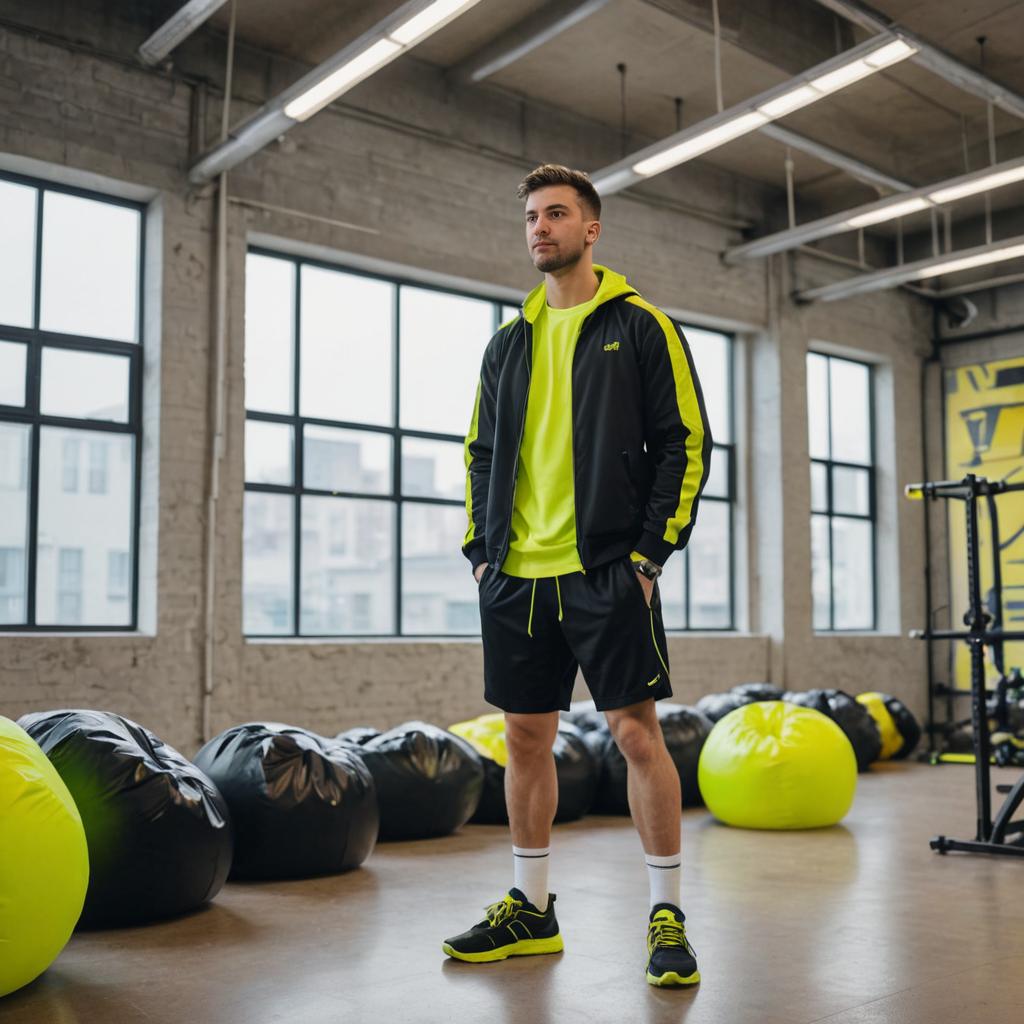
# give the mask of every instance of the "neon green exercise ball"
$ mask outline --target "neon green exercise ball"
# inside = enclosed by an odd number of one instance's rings
[[[0,997],[23,987],[43,972],[54,961],[70,937],[82,911],[89,877],[88,851],[81,817],[68,789],[40,747],[15,723],[0,715]]]
[[[708,808],[723,824],[752,829],[807,829],[833,825],[843,818],[854,800],[857,778],[857,764],[853,748],[840,727],[817,710],[778,701],[755,702],[735,709],[716,723],[702,749],[698,769],[699,786]]]

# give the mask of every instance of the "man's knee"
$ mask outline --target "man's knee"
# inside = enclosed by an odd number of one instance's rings
[[[551,754],[558,723],[557,715],[510,715],[506,716],[506,743],[510,757],[521,759],[528,759]]]
[[[617,746],[628,763],[643,763],[649,761],[658,755],[663,745],[660,729],[656,721],[652,723],[632,716],[622,716],[608,723]]]

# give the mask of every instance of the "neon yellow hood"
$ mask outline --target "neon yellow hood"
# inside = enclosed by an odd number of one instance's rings
[[[600,278],[599,288],[595,296],[596,306],[623,295],[637,294],[635,290],[628,283],[624,276],[595,263],[593,268]],[[546,282],[542,282],[529,293],[523,303],[524,317],[529,323],[533,323],[546,302]]]

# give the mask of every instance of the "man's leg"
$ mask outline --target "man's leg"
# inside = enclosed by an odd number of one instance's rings
[[[606,712],[609,728],[628,765],[627,781],[629,805],[646,854],[659,859],[680,855],[681,795],[678,773],[665,744],[652,699]]]
[[[557,712],[534,714],[505,714],[508,757],[505,778],[505,787],[514,855],[514,886],[525,894],[528,900],[542,911],[546,909],[548,901],[548,873],[551,827],[557,808],[557,779],[552,749],[557,731],[559,717]]]

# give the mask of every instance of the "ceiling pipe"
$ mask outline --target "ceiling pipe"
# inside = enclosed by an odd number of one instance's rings
[[[151,66],[159,64],[176,47],[208,20],[228,0],[189,0],[140,46],[138,52],[143,62]]]

